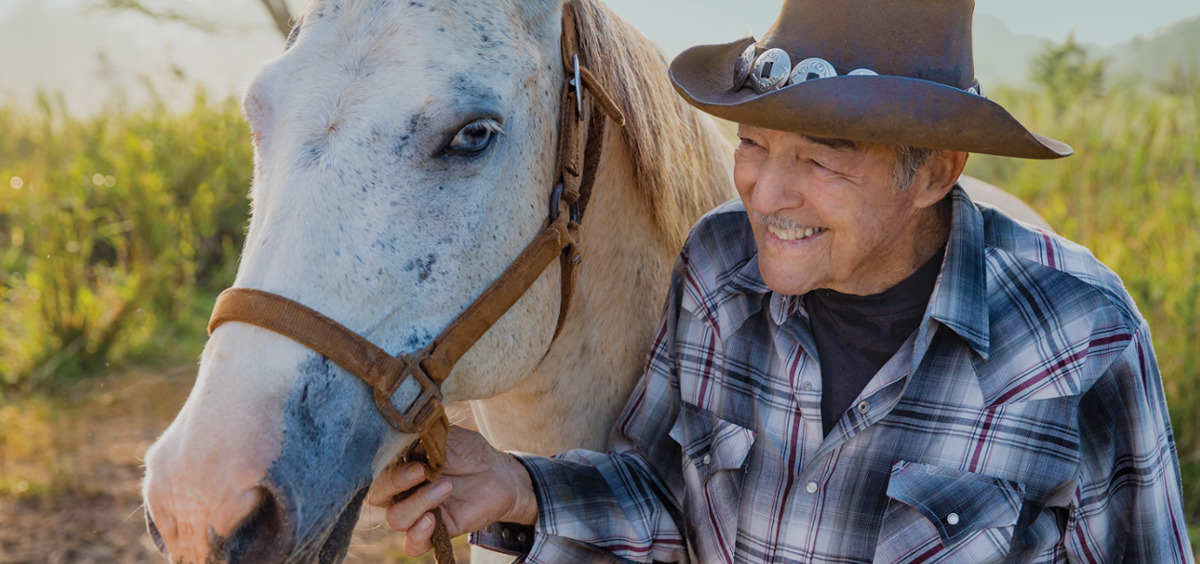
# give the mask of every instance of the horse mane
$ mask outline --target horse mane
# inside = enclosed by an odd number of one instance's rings
[[[623,137],[642,196],[671,247],[680,248],[695,221],[703,214],[732,196],[732,150],[714,121],[686,103],[675,91],[668,76],[666,58],[652,41],[597,0],[573,0],[577,18],[581,60],[614,95],[626,118]]]

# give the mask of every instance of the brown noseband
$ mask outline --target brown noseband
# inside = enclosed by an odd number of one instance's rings
[[[554,336],[558,336],[566,319],[581,257],[578,251],[580,224],[588,203],[602,149],[605,116],[622,127],[625,118],[606,90],[579,61],[578,34],[573,5],[567,2],[563,10],[562,56],[567,76],[562,88],[556,181],[548,223],[511,265],[426,348],[396,358],[346,327],[316,311],[282,296],[250,288],[231,288],[219,295],[208,328],[210,334],[226,322],[244,322],[284,335],[326,357],[371,386],[377,408],[390,425],[402,433],[417,434],[425,453],[426,475],[431,482],[439,476],[446,462],[446,439],[450,426],[442,402],[441,386],[463,355],[520,299],[553,261],[560,260],[562,271],[560,310]],[[397,406],[393,396],[410,378],[420,386],[420,396],[409,406]],[[440,541],[435,539],[438,562],[454,562],[439,514]],[[590,118],[584,128],[583,92],[590,91]]]

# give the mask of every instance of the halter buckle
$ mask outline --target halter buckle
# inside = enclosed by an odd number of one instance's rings
[[[559,182],[554,187],[551,194],[550,200],[549,223],[556,221],[560,212],[561,201],[565,183]]]

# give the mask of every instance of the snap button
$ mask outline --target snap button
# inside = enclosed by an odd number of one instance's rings
[[[508,539],[511,535],[510,531],[506,528],[501,529],[501,535],[503,539]]]
[[[523,543],[525,543],[527,539],[527,535],[523,532],[522,532],[520,533],[519,533],[517,538],[518,542]]]
[[[947,516],[946,520],[949,525],[953,526],[958,524],[960,520],[958,513],[951,513]]]
[[[813,387],[811,381],[805,381],[802,386],[804,391],[811,391]]]
[[[810,494],[815,494],[818,489],[818,484],[814,481],[810,481],[806,486],[806,491]]]
[[[711,455],[709,454],[705,454],[702,459],[702,464],[705,465],[709,465],[711,462]]]
[[[863,415],[867,414],[870,408],[870,404],[868,402],[864,401],[857,405],[858,412]]]

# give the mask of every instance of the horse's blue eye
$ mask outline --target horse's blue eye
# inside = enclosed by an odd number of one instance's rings
[[[481,119],[470,123],[461,129],[455,136],[447,147],[447,153],[455,156],[472,157],[480,155],[491,146],[497,134],[502,132],[498,123],[491,119]]]

